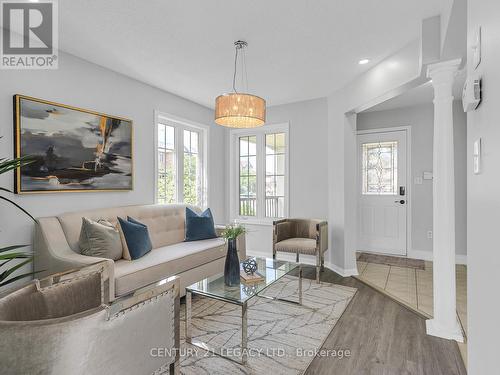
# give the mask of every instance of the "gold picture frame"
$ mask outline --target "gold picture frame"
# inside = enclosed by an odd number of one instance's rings
[[[32,194],[66,192],[108,192],[131,191],[134,187],[134,170],[133,149],[134,137],[133,120],[23,95],[16,94],[13,98],[14,112],[14,153],[16,158],[31,155],[35,158],[34,162],[27,166],[15,169],[14,190],[15,194]]]

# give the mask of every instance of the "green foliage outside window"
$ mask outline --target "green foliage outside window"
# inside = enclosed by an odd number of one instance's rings
[[[200,205],[198,194],[198,159],[197,155],[193,154],[185,153],[184,156],[184,203],[195,205]]]
[[[158,174],[158,189],[157,194],[158,202],[164,204],[171,203],[175,203],[176,199],[176,193],[175,174],[173,154],[171,153],[167,153],[160,156],[160,170]],[[166,159],[162,160],[162,157]]]

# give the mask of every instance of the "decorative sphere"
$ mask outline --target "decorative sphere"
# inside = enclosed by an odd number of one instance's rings
[[[242,264],[243,270],[244,270],[246,274],[251,275],[255,274],[254,273],[257,269],[257,264],[255,259],[253,258],[252,258],[245,260]]]
[[[251,296],[256,294],[255,293],[257,292],[257,285],[247,284],[242,284],[242,290],[247,296]]]

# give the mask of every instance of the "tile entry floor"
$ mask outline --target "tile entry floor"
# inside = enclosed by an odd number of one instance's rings
[[[357,261],[358,273],[358,279],[382,291],[399,302],[420,313],[428,317],[432,317],[433,309],[433,270],[432,262],[425,262],[425,270]],[[456,272],[457,304],[457,315],[465,336],[465,342],[467,339],[467,291],[466,286],[467,270],[465,265],[456,265]],[[461,353],[465,364],[467,364],[466,342],[458,344]]]

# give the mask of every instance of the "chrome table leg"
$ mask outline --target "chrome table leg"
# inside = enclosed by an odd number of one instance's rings
[[[248,341],[247,330],[248,326],[247,325],[247,304],[245,301],[242,306],[242,338],[241,342],[242,356],[241,360],[243,364],[247,364],[247,339]]]
[[[191,343],[191,324],[192,304],[192,293],[189,291],[186,292],[185,314],[185,336],[186,342]]]
[[[302,280],[303,276],[302,265],[299,265],[299,304],[302,305]]]

